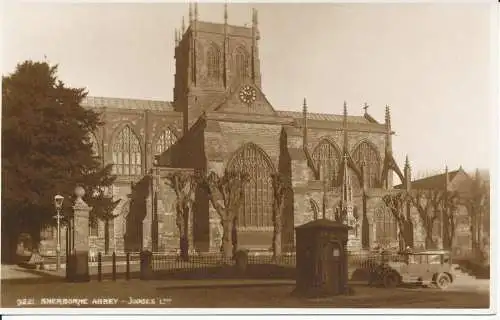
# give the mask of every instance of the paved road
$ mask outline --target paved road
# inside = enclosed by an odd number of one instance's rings
[[[15,307],[18,302],[32,302],[40,306],[41,302],[46,302],[45,307],[58,307],[65,301],[50,300],[42,301],[41,298],[72,298],[87,299],[86,307],[118,306],[123,307],[289,307],[358,307],[369,308],[373,307],[396,308],[489,308],[489,280],[477,280],[470,277],[461,277],[446,291],[429,288],[399,288],[392,290],[380,288],[371,288],[361,283],[351,283],[356,291],[354,296],[345,296],[328,299],[303,299],[295,298],[290,295],[294,288],[294,281],[288,280],[156,280],[148,281],[134,280],[126,281],[121,273],[126,266],[118,266],[118,280],[75,284],[62,282],[63,271],[58,275],[52,272],[25,269],[15,266],[2,266],[2,280],[24,278],[23,282],[11,281],[2,281],[2,307]],[[101,302],[113,302],[112,306],[91,304],[93,298],[103,298],[118,299],[118,301],[108,300],[101,300]],[[130,297],[150,300],[135,300],[130,304]],[[152,305],[143,305],[139,303],[149,302],[156,302]],[[91,268],[91,273],[96,272],[96,268]],[[137,266],[131,265],[132,272]]]
[[[64,278],[66,270],[62,269],[58,272],[51,270],[45,270],[41,271],[37,270],[29,270],[13,265],[2,265],[1,280],[13,280],[24,279],[24,282],[29,282],[35,279],[43,279],[48,277],[52,279],[57,277]],[[450,286],[446,291],[459,291],[480,292],[487,293],[490,289],[490,283],[489,279],[478,279],[468,276],[458,276],[452,286]],[[102,266],[103,279],[110,279],[112,272],[112,265],[107,263]],[[117,279],[125,279],[126,265],[122,264],[118,264],[116,268]],[[130,271],[133,277],[137,277],[140,270],[140,266],[137,262],[130,265]],[[97,278],[98,270],[96,264],[89,267],[89,274],[95,279]],[[157,266],[160,269],[169,269],[168,265]]]
[[[2,307],[14,307],[22,303],[35,303],[24,307],[71,307],[80,303],[82,307],[230,307],[279,307],[283,308],[294,307],[368,308],[489,308],[489,294],[485,292],[443,291],[435,289],[409,288],[386,289],[369,287],[365,285],[353,285],[355,295],[320,299],[308,299],[291,296],[294,286],[293,282],[287,281],[225,280],[191,280],[161,281],[121,280],[116,282],[110,281],[82,283],[77,284],[60,282],[56,283],[26,284],[2,284]],[[64,301],[60,299],[74,299]]]

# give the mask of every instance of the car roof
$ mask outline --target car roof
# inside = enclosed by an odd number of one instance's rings
[[[417,255],[427,255],[444,254],[449,254],[450,252],[451,251],[443,250],[425,250],[427,251],[413,252],[412,253],[412,254]]]

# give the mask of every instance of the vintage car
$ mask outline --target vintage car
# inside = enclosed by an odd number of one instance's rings
[[[382,285],[387,288],[392,288],[404,283],[413,284],[417,284],[425,286],[434,286],[441,289],[447,288],[454,280],[450,252],[442,250],[429,250],[420,252],[409,252],[401,253],[396,256],[382,256],[380,262],[374,265],[370,271],[370,285]]]

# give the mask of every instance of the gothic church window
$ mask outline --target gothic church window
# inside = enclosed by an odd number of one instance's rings
[[[381,205],[376,209],[374,213],[375,231],[375,240],[377,244],[383,247],[387,247],[388,246],[395,241],[397,241],[397,223],[392,215],[390,211],[385,205]]]
[[[236,49],[234,57],[235,70],[236,76],[238,80],[243,81],[247,79],[248,77],[248,56],[246,52],[242,47]]]
[[[96,237],[100,236],[99,235],[99,224],[97,219],[95,218],[93,219],[89,219],[89,236]]]
[[[54,230],[55,228],[52,226],[47,226],[43,228],[41,234],[41,239],[44,240],[51,240],[55,238],[56,231],[55,233]]]
[[[364,166],[364,173],[368,188],[374,188],[378,187],[379,183],[380,175],[380,159],[379,155],[377,151],[371,144],[366,141],[362,141],[356,148],[353,153],[353,160],[361,170],[363,164]],[[361,187],[359,179],[354,179],[353,184],[357,188]]]
[[[155,155],[159,155],[161,154],[173,145],[177,140],[177,138],[173,131],[169,129],[167,129],[163,131],[163,132],[157,140],[154,147],[154,151]]]
[[[339,169],[340,159],[340,154],[338,150],[332,143],[325,139],[324,138],[317,146],[314,150],[312,156],[314,162],[316,167],[319,171],[320,175],[320,180],[326,183],[327,189],[332,191],[335,186],[337,181]]]
[[[210,80],[214,81],[218,81],[221,77],[220,72],[221,57],[219,49],[214,45],[213,45],[208,48],[207,55],[207,75]]]
[[[273,193],[271,181],[271,176],[272,168],[263,150],[254,144],[250,143],[241,148],[237,151],[228,165],[228,170],[232,170],[240,172],[246,172],[249,176],[250,180],[246,183],[244,193],[244,198],[237,218],[239,227],[272,227],[272,213]]]
[[[125,126],[115,138],[112,146],[113,168],[113,173],[120,175],[140,175],[142,170],[141,165],[142,164],[141,157],[141,147],[138,139],[129,126]]]

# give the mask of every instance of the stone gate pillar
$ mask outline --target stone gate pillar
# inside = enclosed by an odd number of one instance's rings
[[[77,198],[73,207],[73,239],[69,257],[68,265],[66,269],[68,282],[86,282],[90,280],[89,275],[88,257],[89,253],[89,214],[93,207],[88,206],[82,198],[85,194],[85,190],[81,187],[77,187],[75,190],[75,194]]]

